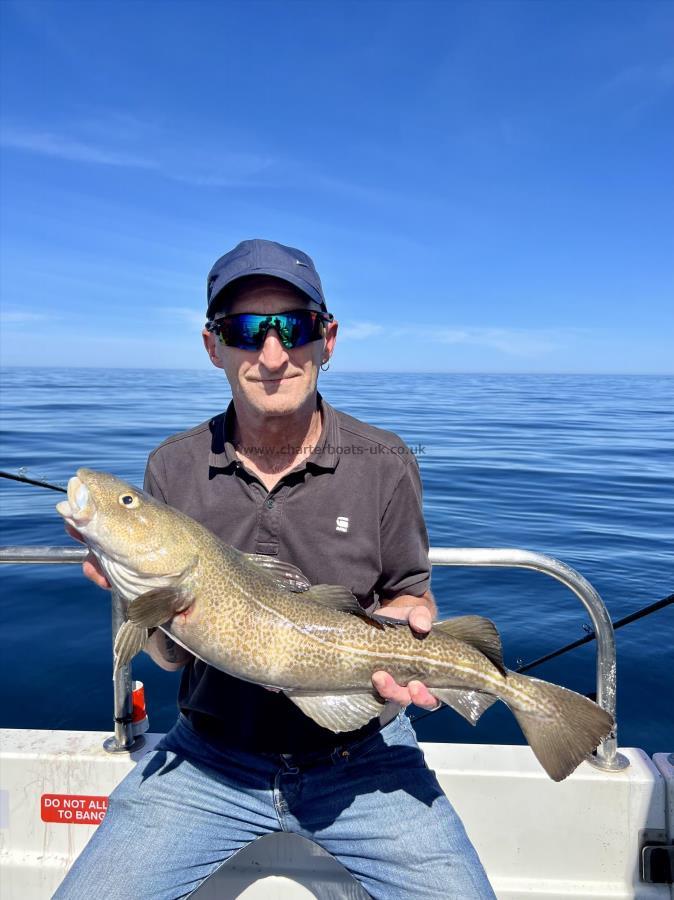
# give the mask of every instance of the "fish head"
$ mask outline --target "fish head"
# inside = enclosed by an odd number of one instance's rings
[[[182,515],[143,491],[110,474],[81,467],[68,483],[67,499],[57,504],[56,509],[70,525],[76,529],[97,557],[103,561],[110,560],[141,576],[168,576],[185,570],[194,559],[194,545]]]

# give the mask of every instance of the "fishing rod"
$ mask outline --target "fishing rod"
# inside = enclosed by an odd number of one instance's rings
[[[544,655],[529,663],[521,665],[513,671],[518,674],[523,673],[527,671],[591,641],[596,639],[596,633],[591,629],[585,636]],[[620,628],[674,603],[674,593],[671,594],[632,613],[613,623],[613,632]],[[412,722],[416,722],[437,711],[433,709],[410,717]]]
[[[5,471],[0,470],[0,477],[20,482],[42,487],[59,492],[67,493],[67,489],[48,482],[44,480],[30,478],[24,475],[19,474],[15,474]]]
[[[521,666],[515,670],[518,673],[523,673],[531,669],[595,639],[597,634],[591,629],[585,636],[577,640],[543,656],[527,664]],[[652,603],[641,609],[636,611],[613,623],[613,630],[615,630],[667,606],[674,602],[674,592],[666,597]]]

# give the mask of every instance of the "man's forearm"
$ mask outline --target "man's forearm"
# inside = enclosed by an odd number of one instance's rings
[[[152,634],[145,648],[145,650],[155,663],[165,670],[170,671],[175,671],[183,667],[193,657],[190,653],[165,634],[161,629],[157,628]]]

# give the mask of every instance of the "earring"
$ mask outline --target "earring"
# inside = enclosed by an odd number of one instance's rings
[[[321,371],[328,371],[329,367],[329,357],[327,357],[327,358],[323,360],[323,362],[320,367]]]

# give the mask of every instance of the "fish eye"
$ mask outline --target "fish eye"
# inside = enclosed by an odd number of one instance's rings
[[[126,493],[128,494],[123,494],[119,497],[119,501],[120,505],[126,506],[128,508],[136,508],[139,504],[138,498],[134,495]]]

